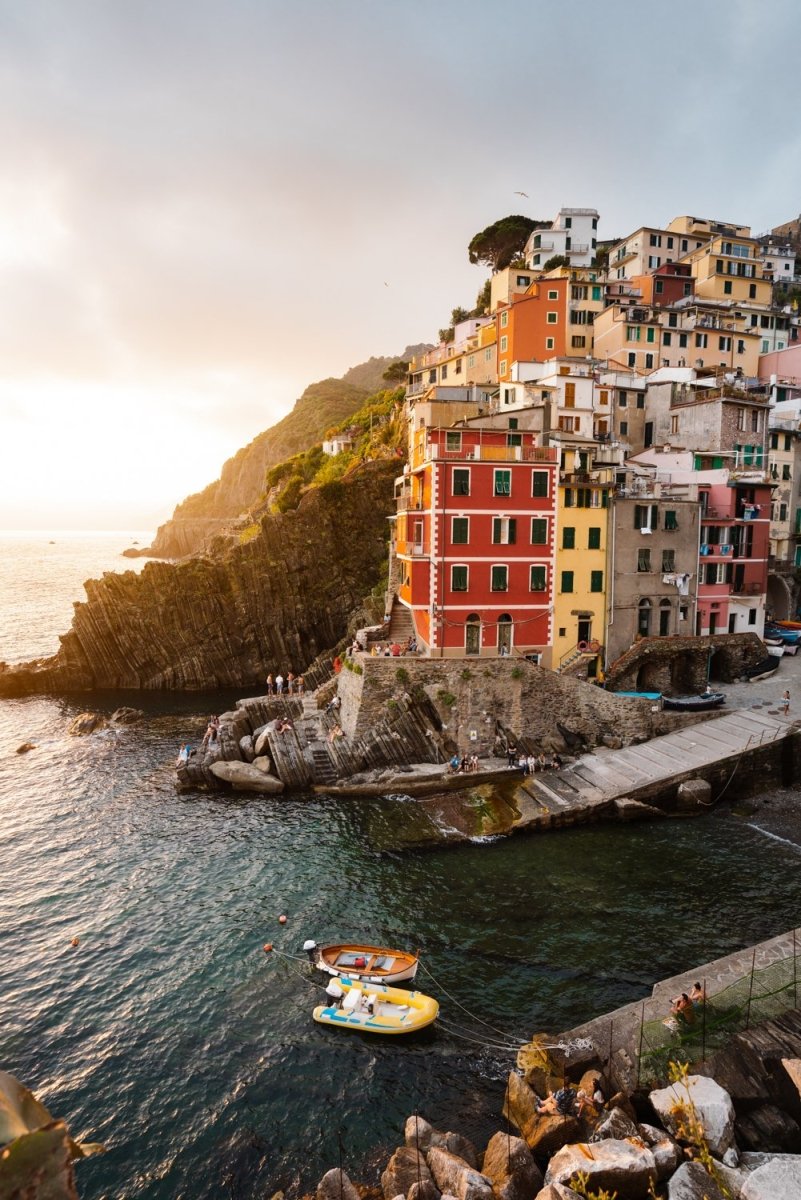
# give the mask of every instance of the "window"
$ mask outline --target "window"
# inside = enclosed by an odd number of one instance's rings
[[[635,367],[636,363],[636,352],[629,352],[627,357],[628,361],[627,365],[630,367]]]
[[[603,571],[592,571],[590,577],[590,591],[593,593],[599,593],[603,591]]]
[[[508,310],[506,310],[501,313],[500,320],[500,324],[502,328],[506,328],[508,324]]]
[[[532,497],[547,497],[549,493],[548,488],[549,477],[548,472],[540,471],[532,471]]]
[[[662,573],[671,573],[675,571],[675,549],[663,549],[662,554]]]
[[[558,312],[548,311],[546,315],[546,322],[549,324],[556,324],[558,320]]]
[[[705,333],[696,333],[695,338],[695,344],[696,348],[707,348],[708,342],[708,335]]]
[[[783,522],[787,520],[787,515],[788,507],[786,503],[780,503],[779,508],[779,521]]]
[[[508,591],[508,567],[505,565],[496,565],[491,568],[491,591]]]
[[[725,280],[723,286],[724,294],[728,295],[732,295],[732,281]]]
[[[651,560],[650,549],[638,549],[637,569],[638,573],[647,573],[651,571]]]
[[[558,290],[548,290],[548,300],[559,300],[559,294]]]
[[[562,549],[571,549],[575,548],[575,527],[564,527],[563,530]]]
[[[659,267],[662,259],[658,256],[648,256],[648,265],[649,269],[653,270]]]
[[[649,369],[653,368],[654,364],[654,353],[647,353],[645,356],[645,368]]]
[[[516,518],[496,517],[493,520],[493,531],[492,538],[493,544],[514,544],[516,541]]]
[[[662,342],[663,346],[670,346],[672,343],[672,336],[671,331],[667,330],[663,332],[662,338]]]
[[[602,287],[599,285],[594,285],[591,290],[591,299],[594,301],[600,301],[602,298]]]
[[[651,607],[650,601],[646,599],[642,599],[639,604],[638,609],[638,632],[641,637],[648,637],[650,632]]]
[[[652,327],[648,327],[646,330],[646,343],[654,343],[655,339],[655,329]]]
[[[609,406],[609,391],[606,389],[601,389],[599,392],[599,405],[604,406]]]
[[[668,318],[668,326],[672,328],[677,327],[678,323],[678,315],[674,313],[669,313]]]
[[[542,518],[533,518],[531,522],[531,545],[542,545],[547,544],[548,536],[548,531],[547,520]]]
[[[452,544],[468,544],[469,538],[469,518],[463,517],[454,517],[452,520],[452,534],[451,538]]]
[[[561,593],[573,593],[574,575],[572,571],[563,571],[561,574]]]
[[[661,247],[662,242],[661,235],[654,234],[650,234],[649,241],[650,246],[657,247]]]
[[[507,435],[507,447],[522,447],[522,434],[517,432],[509,432]]]
[[[601,545],[601,527],[591,527],[588,532],[588,549],[600,549]]]
[[[565,407],[571,408],[575,407],[575,399],[576,385],[572,382],[567,382],[565,385],[565,394],[564,401]]]
[[[662,280],[655,280],[655,294],[659,295],[663,293],[664,289],[664,285]]]
[[[673,414],[671,417],[671,435],[678,434],[679,428],[679,418],[678,414]]]
[[[504,376],[507,371],[507,359],[502,359],[499,364],[499,375]]]
[[[511,470],[507,469],[494,469],[494,483],[493,494],[496,496],[511,496]]]
[[[664,526],[665,530],[676,530],[679,528],[677,518],[677,514],[675,510],[666,510],[664,514]]]
[[[727,336],[719,336],[719,351],[731,351],[731,337]]]
[[[529,276],[521,275],[516,276],[516,286],[526,286],[530,285],[531,280]]]
[[[530,591],[545,591],[547,583],[546,572],[546,567],[543,565],[532,565],[530,568]]]
[[[757,294],[757,289],[756,284],[749,284],[749,298],[752,299],[756,298]]]
[[[468,590],[468,567],[465,565],[453,565],[451,568],[451,590],[465,592]]]
[[[684,333],[679,333],[679,348],[687,348],[688,344],[688,334]]]
[[[571,348],[584,348],[586,344],[586,340],[585,336],[581,335],[574,335],[571,339]]]
[[[788,481],[791,480],[791,469],[790,464],[785,463],[782,467],[782,480]]]
[[[507,335],[501,335],[499,349],[501,353],[506,353],[508,346],[508,339]]]
[[[555,345],[555,339],[552,337],[547,337],[545,342],[546,350],[553,350]]]
[[[619,431],[622,436],[626,436],[628,433],[628,421],[621,421],[619,424]]]
[[[558,419],[558,429],[563,432],[574,432],[578,428],[576,418],[569,416],[560,416]]]
[[[484,357],[487,362],[491,361],[493,357],[494,351],[492,347],[488,347],[485,351]]]
[[[640,341],[641,331],[641,327],[637,326],[627,325],[626,332],[627,341]]]
[[[456,452],[461,451],[462,445],[462,436],[460,432],[452,432],[448,431],[446,434],[446,451],[452,451]]]
[[[454,468],[452,474],[452,494],[455,496],[470,496],[470,472],[469,468]]]

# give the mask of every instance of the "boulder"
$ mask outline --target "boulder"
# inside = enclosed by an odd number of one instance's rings
[[[283,782],[273,776],[267,775],[262,771],[249,764],[238,762],[217,761],[211,765],[210,770],[215,777],[230,784],[235,790],[274,794],[283,792],[284,788]]]
[[[655,1161],[658,1179],[664,1180],[674,1173],[683,1159],[683,1152],[675,1141],[663,1130],[642,1122],[639,1127],[641,1135],[651,1150]]]
[[[265,774],[270,774],[272,769],[272,760],[267,756],[262,755],[256,757],[251,765]]]
[[[714,1157],[721,1158],[733,1143],[735,1112],[730,1096],[715,1080],[705,1076],[689,1075],[686,1080],[650,1093],[650,1100],[666,1128],[675,1135],[684,1108],[693,1108],[702,1124],[709,1148]]]
[[[245,735],[239,739],[239,746],[243,761],[251,764],[256,756],[251,735]]]
[[[668,1200],[727,1200],[726,1196],[716,1180],[709,1174],[701,1163],[695,1162],[684,1162],[668,1182]]]
[[[473,1169],[478,1169],[479,1165],[478,1153],[473,1143],[468,1139],[459,1134],[451,1132],[441,1133],[433,1129],[431,1145],[440,1147],[446,1150],[467,1162]]]
[[[604,1114],[595,1129],[590,1140],[596,1142],[608,1139],[623,1140],[630,1137],[640,1138],[640,1131],[637,1125],[621,1107],[615,1107]]]
[[[550,1160],[545,1177],[545,1183],[560,1183],[568,1186],[581,1174],[587,1175],[587,1189],[594,1191],[605,1190],[615,1192],[619,1200],[645,1200],[652,1182],[656,1182],[656,1168],[653,1155],[649,1148],[626,1141],[609,1139],[592,1145],[582,1144],[566,1145]]]
[[[778,1153],[801,1153],[801,1131],[797,1122],[780,1108],[771,1104],[764,1104],[738,1117],[735,1124],[736,1140],[742,1149]]]
[[[430,1176],[427,1180],[413,1183],[406,1196],[406,1200],[441,1200],[441,1194]]]
[[[489,1180],[472,1167],[464,1160],[440,1147],[432,1146],[427,1155],[429,1170],[441,1192],[451,1194],[459,1200],[492,1200],[493,1194],[492,1186]]]
[[[406,1195],[414,1183],[431,1183],[431,1175],[424,1156],[418,1149],[405,1145],[395,1150],[381,1177],[381,1186],[385,1200],[391,1200],[399,1194]]]
[[[741,1200],[797,1200],[801,1194],[801,1155],[776,1155],[767,1157],[767,1161],[760,1165],[746,1178],[741,1191]]]
[[[495,1196],[500,1200],[529,1200],[543,1184],[542,1174],[524,1140],[498,1131],[489,1141],[483,1159],[482,1174],[489,1179]]]
[[[552,1114],[539,1114],[536,1109],[536,1095],[515,1071],[509,1077],[502,1115],[519,1130],[529,1147],[537,1157],[547,1157],[569,1142],[578,1140],[581,1135],[581,1124],[576,1118]]]
[[[539,1192],[533,1200],[582,1200],[581,1195],[570,1188],[560,1184],[549,1184]]]
[[[412,1115],[406,1121],[404,1129],[405,1145],[415,1147],[424,1153],[428,1151],[434,1131],[430,1123],[418,1115]]]
[[[106,727],[106,719],[102,714],[91,712],[84,712],[75,717],[68,728],[68,733],[77,736],[84,736],[96,731],[100,730]]]
[[[328,1171],[322,1178],[318,1184],[316,1192],[316,1200],[360,1200],[359,1194],[346,1173],[337,1168]]]
[[[132,724],[138,722],[144,715],[143,711],[138,709],[122,706],[113,712],[110,719],[114,724],[125,725]]]
[[[711,802],[712,789],[710,783],[702,779],[691,779],[680,784],[677,789],[676,796],[676,803],[678,811],[691,811],[701,808],[708,808]]]
[[[266,727],[262,728],[257,734],[252,735],[254,754],[257,757],[262,755],[269,746],[269,735],[273,727],[271,722]]]
[[[23,754],[36,749],[37,745],[29,741],[20,745],[16,750],[16,754]]]

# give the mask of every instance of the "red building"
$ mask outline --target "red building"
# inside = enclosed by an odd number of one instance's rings
[[[551,609],[554,565],[557,450],[536,446],[536,436],[530,432],[429,427],[416,430],[408,470],[396,483],[397,511],[394,550],[398,600],[410,609],[420,649],[436,657],[541,652],[551,641]]]
[[[701,484],[698,489],[701,506],[701,525],[696,634],[754,632],[761,636],[764,629],[768,566],[771,501],[771,488],[760,471],[755,470],[750,480],[731,471],[728,482]]]

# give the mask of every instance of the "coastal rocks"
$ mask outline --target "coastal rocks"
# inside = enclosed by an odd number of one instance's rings
[[[483,1158],[482,1173],[490,1181],[496,1200],[529,1200],[543,1184],[542,1174],[525,1142],[520,1138],[508,1135],[499,1131],[490,1139]]]
[[[250,764],[239,762],[230,762],[216,761],[211,766],[211,772],[218,779],[231,784],[234,790],[273,794],[281,793],[284,789],[284,783],[275,777],[267,774]]]
[[[543,1188],[535,1197],[534,1200],[582,1200],[581,1195],[570,1188],[560,1184],[552,1183]]]
[[[84,736],[100,730],[106,727],[106,719],[102,714],[91,712],[84,712],[75,717],[68,728],[68,734],[75,736]]]
[[[700,807],[709,807],[711,803],[712,789],[710,782],[699,778],[688,780],[679,784],[676,794],[676,808],[678,812],[693,811]]]
[[[119,725],[128,725],[138,722],[144,715],[143,711],[132,707],[122,706],[113,712],[110,719],[112,723]]]
[[[262,756],[269,745],[269,736],[272,729],[272,722],[268,726],[253,733],[253,747],[255,756],[258,757]]]
[[[726,1195],[718,1183],[706,1170],[702,1164],[693,1162],[684,1162],[671,1177],[668,1184],[668,1200],[726,1200]]]
[[[639,1132],[650,1148],[654,1157],[659,1181],[666,1179],[676,1171],[682,1160],[682,1151],[676,1142],[663,1130],[642,1122],[639,1127]]]
[[[272,760],[267,756],[262,755],[255,758],[254,759],[251,765],[255,768],[266,774],[270,774],[272,769]]]
[[[640,1132],[636,1123],[620,1107],[615,1107],[606,1113],[596,1127],[590,1140],[594,1142],[610,1139],[623,1140],[627,1138],[640,1136]]]
[[[581,1131],[580,1123],[576,1118],[552,1114],[539,1114],[536,1109],[536,1097],[533,1091],[515,1072],[510,1072],[503,1110],[503,1116],[519,1129],[530,1149],[539,1157],[550,1155],[566,1144],[579,1138]]]
[[[553,1156],[547,1168],[545,1182],[569,1185],[580,1173],[588,1176],[588,1189],[596,1191],[602,1189],[617,1193],[619,1200],[645,1200],[650,1186],[656,1181],[656,1167],[651,1149],[624,1141],[609,1139],[589,1146],[582,1144],[565,1145]]]
[[[450,1132],[441,1132],[435,1129],[423,1118],[417,1113],[406,1120],[404,1132],[405,1145],[415,1147],[426,1154],[432,1146],[440,1147],[461,1158],[476,1170],[479,1164],[476,1148],[468,1139],[459,1134]]]
[[[340,1169],[335,1168],[328,1171],[319,1182],[316,1193],[316,1200],[360,1200],[359,1194],[346,1173]]]
[[[423,1153],[413,1147],[405,1145],[395,1151],[381,1177],[381,1185],[385,1200],[391,1200],[398,1195],[406,1196],[413,1184],[431,1183],[431,1174]]]
[[[720,1159],[733,1144],[735,1113],[730,1096],[715,1080],[705,1076],[689,1075],[685,1080],[650,1093],[651,1103],[668,1130],[675,1133],[679,1122],[685,1112],[693,1108],[702,1123],[711,1153]]]
[[[436,1184],[442,1193],[448,1193],[460,1200],[492,1200],[492,1185],[487,1178],[469,1165],[466,1161],[444,1149],[432,1146],[427,1155],[428,1166]]]
[[[750,1151],[758,1150],[779,1153],[801,1151],[801,1130],[797,1122],[788,1114],[774,1104],[765,1104],[738,1117],[735,1126],[735,1131],[738,1144],[744,1149]]]
[[[256,756],[251,735],[245,735],[239,739],[239,747],[242,758],[246,763],[252,763]]]
[[[758,1167],[746,1178],[741,1191],[741,1200],[797,1200],[801,1193],[801,1155],[776,1155]]]
[[[23,754],[31,751],[36,749],[37,747],[35,743],[28,741],[20,745],[16,750],[16,754]]]

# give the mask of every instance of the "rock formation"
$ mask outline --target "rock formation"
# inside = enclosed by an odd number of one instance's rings
[[[72,627],[55,656],[10,668],[0,663],[0,696],[52,691],[114,689],[164,689],[187,690],[251,686],[263,680],[267,669],[300,669],[346,634],[351,614],[377,581],[386,558],[387,514],[391,511],[396,459],[367,464],[346,481],[327,485],[307,493],[297,510],[261,519],[259,534],[244,544],[231,545],[216,558],[196,557],[176,563],[150,562],[141,573],[108,574],[86,585],[88,602],[76,605]]]

